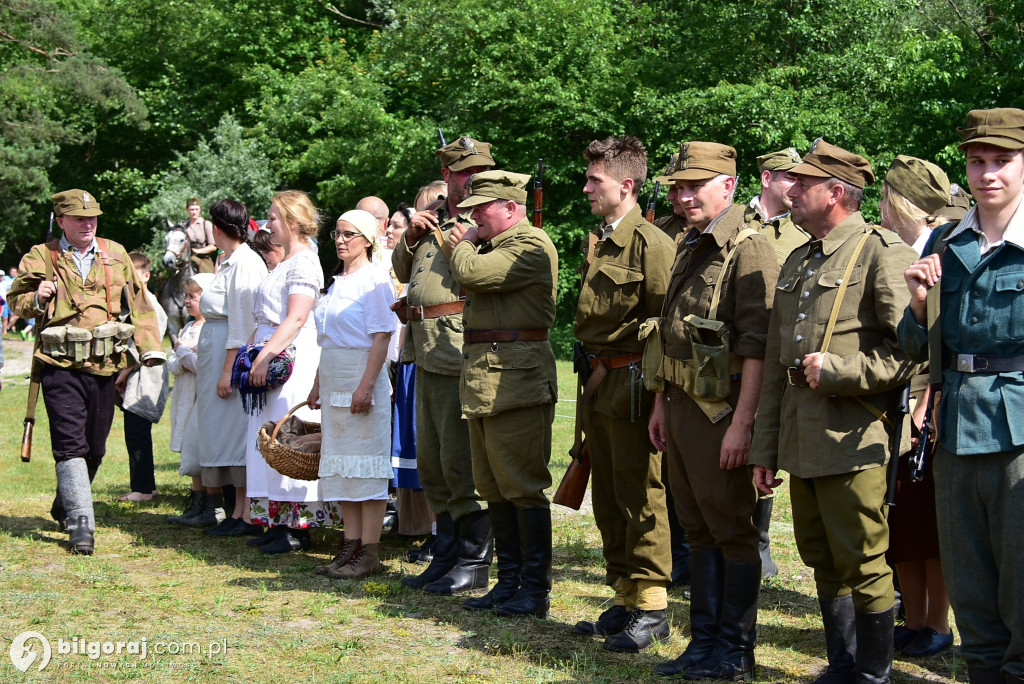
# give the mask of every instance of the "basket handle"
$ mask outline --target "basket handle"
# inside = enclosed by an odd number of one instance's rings
[[[270,443],[274,442],[283,423],[299,409],[309,404],[308,400],[298,404],[287,412],[277,423],[270,438]]]

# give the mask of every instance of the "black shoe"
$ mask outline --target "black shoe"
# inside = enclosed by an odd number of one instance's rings
[[[285,526],[273,526],[267,528],[267,530],[261,535],[245,541],[245,543],[250,546],[257,547],[257,548],[268,544],[274,541],[285,533],[289,529]]]
[[[552,584],[551,566],[552,562],[551,515],[550,508],[516,508],[516,513],[520,550],[522,561],[520,576],[521,582],[519,590],[507,601],[494,604],[493,613],[503,616],[534,615],[545,619],[550,609],[550,592]]]
[[[267,554],[280,554],[300,550],[307,550],[311,548],[311,538],[308,530],[300,529],[285,528],[287,532],[280,536],[275,540],[259,548],[260,552]]]
[[[576,634],[588,636],[607,636],[615,634],[625,629],[628,618],[630,614],[623,605],[614,605],[601,613],[596,621],[578,621],[573,629]]]
[[[77,521],[67,526],[69,533],[69,544],[68,549],[70,553],[81,555],[93,555],[94,549],[94,536],[93,531],[89,529],[87,516],[83,515],[78,517]]]
[[[929,657],[937,655],[946,651],[953,645],[953,633],[941,634],[928,626],[917,632],[913,640],[903,651],[903,655],[909,657]]]
[[[690,564],[691,572],[691,595],[690,612],[691,640],[682,654],[675,659],[658,664],[654,668],[655,674],[667,677],[678,676],[688,669],[699,665],[710,656],[717,644],[720,618],[722,607],[725,577],[725,564],[721,549],[709,548],[692,548]]]
[[[894,650],[902,650],[911,644],[920,631],[909,628],[903,625],[896,625],[894,628],[893,642],[894,646]]]
[[[615,652],[637,653],[656,643],[661,643],[668,640],[670,631],[665,609],[647,611],[635,609],[630,612],[625,626],[623,630],[607,637],[603,645],[604,649]]]
[[[455,565],[444,576],[423,586],[424,592],[446,595],[456,595],[486,588],[488,584],[489,569],[493,554],[493,541],[489,514],[486,509],[464,515],[456,522],[457,536],[456,542],[457,556]]]
[[[233,531],[238,523],[246,524],[240,518],[227,517],[215,527],[201,531],[203,535],[225,537],[230,536],[234,536]]]
[[[426,569],[418,575],[404,577],[401,582],[404,587],[421,589],[426,585],[439,579],[447,574],[456,565],[458,557],[457,530],[456,523],[449,512],[438,513],[436,517],[437,541],[434,548],[432,559]]]
[[[245,522],[242,518],[238,518],[236,524],[223,536],[234,537],[239,537],[244,536],[257,537],[262,536],[264,529],[263,525],[249,523]]]
[[[167,522],[173,524],[180,524],[181,520],[197,516],[201,513],[204,507],[206,496],[206,490],[190,490],[181,514],[166,517]]]

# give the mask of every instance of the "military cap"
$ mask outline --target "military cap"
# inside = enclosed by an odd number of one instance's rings
[[[762,155],[756,158],[758,166],[759,172],[770,171],[788,171],[800,164],[803,161],[797,151],[793,146],[786,149]]]
[[[457,207],[464,208],[478,205],[497,200],[510,200],[520,204],[525,204],[527,197],[526,186],[532,176],[500,170],[490,170],[475,174],[471,177],[468,189],[469,194]]]
[[[682,143],[676,165],[676,169],[667,179],[671,181],[700,180],[712,178],[721,174],[736,176],[736,150],[732,147],[718,143],[698,141]]]
[[[440,157],[443,166],[453,171],[457,171],[476,166],[492,167],[495,163],[490,153],[491,144],[474,140],[468,137],[463,137],[435,151],[435,156]]]
[[[836,178],[862,189],[874,182],[875,178],[869,161],[863,157],[831,144],[820,137],[801,163],[788,171],[793,174],[825,178]]]
[[[962,219],[971,207],[973,198],[969,193],[956,183],[951,184],[950,200],[948,204],[944,207],[935,212],[936,216],[953,220],[958,221]]]
[[[52,200],[54,204],[54,213],[58,216],[67,215],[89,217],[98,216],[102,214],[98,200],[91,194],[85,191],[77,189],[72,189],[52,195]]]
[[[919,208],[932,214],[950,203],[950,182],[945,172],[932,162],[905,155],[899,155],[893,162],[885,178],[885,182]]]
[[[963,142],[957,147],[961,150],[965,150],[968,145],[976,143],[991,145],[1012,150],[1024,149],[1024,111],[1016,108],[996,108],[985,110],[972,110],[968,113],[966,127],[957,129],[961,134]]]
[[[338,218],[338,222],[344,221],[352,225],[364,237],[370,242],[372,247],[376,250],[376,240],[378,233],[378,221],[373,215],[364,210],[350,210],[345,212]]]
[[[671,175],[677,170],[677,166],[678,154],[671,154],[668,165],[662,170],[661,175],[655,177],[654,181],[659,183],[665,185],[671,182],[670,179]]]
[[[193,206],[201,206],[201,203],[198,197],[190,197],[186,202],[186,208]]]

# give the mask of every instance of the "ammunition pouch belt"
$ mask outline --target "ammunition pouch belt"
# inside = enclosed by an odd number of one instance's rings
[[[46,327],[40,334],[43,353],[54,359],[68,359],[75,365],[82,365],[90,360],[99,363],[108,358],[127,351],[133,336],[135,328],[131,324],[113,321],[108,321],[90,330],[70,325]]]

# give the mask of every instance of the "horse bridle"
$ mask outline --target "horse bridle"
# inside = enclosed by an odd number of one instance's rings
[[[184,260],[182,257],[186,250],[190,249],[191,243],[187,230],[180,225],[176,225],[171,228],[169,232],[180,232],[184,234],[185,238],[182,248],[178,251],[167,249],[164,250],[174,255],[176,266],[179,267],[184,264]]]

